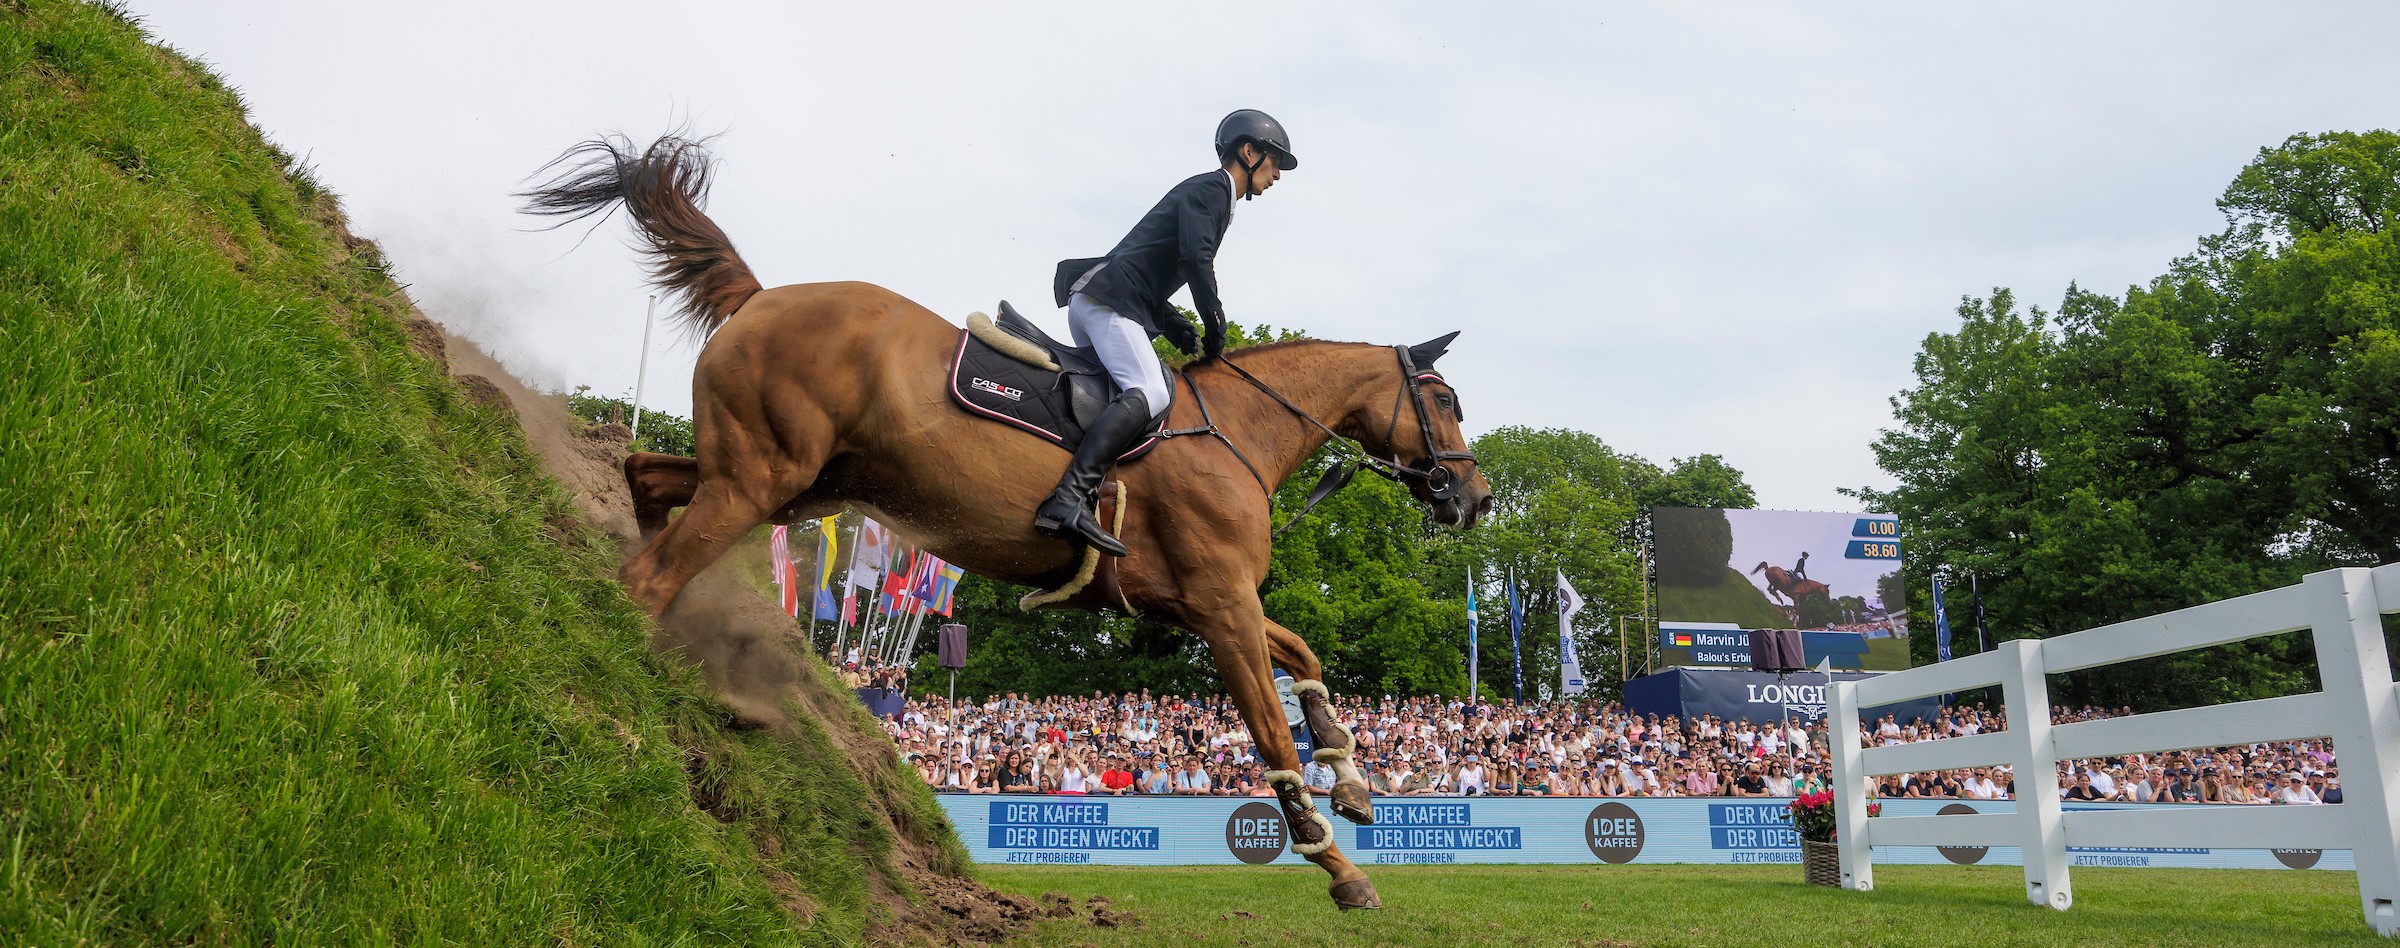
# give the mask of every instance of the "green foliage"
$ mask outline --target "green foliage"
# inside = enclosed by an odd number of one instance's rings
[[[693,429],[689,419],[645,407],[641,412],[641,425],[632,448],[636,450],[684,456],[695,456]],[[627,424],[634,410],[628,400],[589,395],[589,386],[578,386],[566,398],[570,414],[588,425]]]
[[[1658,580],[1661,586],[1699,589],[1720,587],[1729,568],[1733,542],[1730,524],[1720,508],[1671,508],[1655,512],[1652,519],[1657,532]]]
[[[510,415],[474,404],[410,347],[410,310],[373,246],[348,236],[332,200],[244,123],[237,97],[195,63],[147,44],[127,19],[98,6],[31,0],[0,20],[0,408],[0,728],[0,837],[10,848],[0,886],[0,930],[11,944],[278,944],[318,942],[503,944],[842,943],[861,940],[895,840],[858,802],[872,794],[811,723],[786,739],[734,728],[694,673],[651,652],[646,621],[613,581],[614,550],[577,524],[572,502],[543,474]]]
[[[1879,464],[1900,482],[1893,490],[1855,493],[1909,525],[1909,581],[1919,609],[1932,570],[1980,575],[1995,639],[2053,635],[2286,584],[2317,568],[2400,561],[2400,357],[2400,254],[2392,226],[2400,136],[2381,132],[2296,136],[2245,167],[2221,199],[2229,227],[2151,282],[2114,298],[2070,287],[2056,313],[2020,309],[2008,290],[1961,302],[1957,331],[1928,336],[1915,362],[1917,385],[1893,400],[1897,423],[1874,444]],[[2072,700],[2151,707],[2267,696],[2311,688],[2305,642],[2286,636],[2071,677]]]

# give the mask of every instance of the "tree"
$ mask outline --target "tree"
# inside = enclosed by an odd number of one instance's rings
[[[1910,589],[1921,590],[1935,569],[1980,576],[1996,639],[2057,634],[2285,584],[2316,568],[2400,561],[2400,384],[2400,249],[2392,241],[2400,135],[2373,132],[2299,136],[2260,153],[2219,199],[2228,226],[2154,280],[2114,298],[2069,286],[2056,314],[2019,310],[2008,290],[1961,302],[1957,332],[1929,335],[1914,364],[1918,384],[1892,400],[1897,423],[1873,445],[1878,461],[1899,486],[1853,493],[1908,524]],[[2268,696],[2310,687],[2306,642],[2285,636],[2071,677],[2077,699],[2147,706]]]

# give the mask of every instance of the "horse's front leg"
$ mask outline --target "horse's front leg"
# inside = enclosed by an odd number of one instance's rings
[[[1273,685],[1267,621],[1254,595],[1245,602],[1225,603],[1223,608],[1192,609],[1185,614],[1209,617],[1190,626],[1209,643],[1212,655],[1261,756],[1271,770],[1267,776],[1282,806],[1293,850],[1329,873],[1332,879],[1329,891],[1339,909],[1380,908],[1380,899],[1364,872],[1342,855],[1335,846],[1330,822],[1317,810],[1299,773],[1300,762],[1283,715],[1281,700]]]
[[[1333,769],[1336,781],[1329,795],[1335,812],[1353,823],[1370,826],[1374,821],[1369,786],[1353,758],[1357,743],[1349,730],[1337,722],[1330,706],[1330,694],[1323,682],[1320,662],[1302,638],[1269,619],[1265,624],[1272,658],[1281,667],[1297,676],[1292,688],[1299,701],[1314,745],[1313,759]]]

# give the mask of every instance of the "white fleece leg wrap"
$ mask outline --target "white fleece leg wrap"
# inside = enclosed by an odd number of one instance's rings
[[[1315,749],[1312,756],[1318,763],[1325,763],[1333,770],[1338,783],[1355,782],[1365,784],[1365,777],[1353,761],[1352,747],[1328,747]]]
[[[1296,680],[1290,688],[1296,696],[1312,692],[1330,701],[1329,691],[1321,681],[1310,679],[1308,680]]]
[[[1323,834],[1322,841],[1315,844],[1302,844],[1297,841],[1296,834],[1291,845],[1292,851],[1305,857],[1322,853],[1330,849],[1334,844],[1333,828],[1327,818],[1318,811],[1312,809],[1307,812],[1307,818],[1318,826]]]

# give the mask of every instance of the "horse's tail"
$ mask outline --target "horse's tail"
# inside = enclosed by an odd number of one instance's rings
[[[677,310],[687,328],[705,337],[763,288],[726,235],[703,211],[713,160],[706,150],[707,141],[670,132],[639,151],[629,138],[617,133],[575,145],[535,174],[561,169],[545,184],[520,193],[528,213],[563,218],[553,227],[608,211],[621,201],[633,219],[654,283],[676,299]]]

